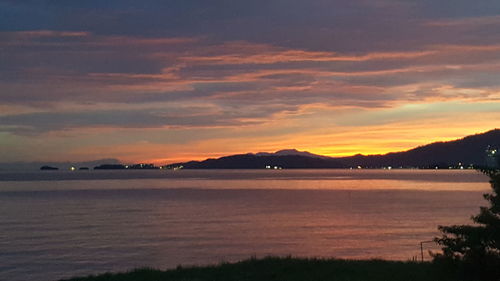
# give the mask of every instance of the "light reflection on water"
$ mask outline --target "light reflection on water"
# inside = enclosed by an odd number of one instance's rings
[[[0,280],[54,280],[65,277],[110,271],[121,271],[140,266],[168,268],[181,264],[204,264],[238,260],[252,256],[281,255],[362,258],[376,257],[405,260],[419,254],[419,242],[438,236],[437,225],[468,223],[471,215],[477,213],[479,206],[485,204],[481,194],[489,188],[487,178],[473,171],[358,171],[334,170],[296,170],[290,171],[190,171],[166,176],[155,171],[133,175],[101,173],[97,178],[107,177],[113,180],[92,180],[91,176],[68,179],[64,173],[51,174],[53,178],[66,180],[40,180],[38,172],[34,176],[24,175],[24,179],[36,179],[32,181],[13,180],[0,182]]]

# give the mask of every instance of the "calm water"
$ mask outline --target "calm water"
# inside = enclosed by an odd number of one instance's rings
[[[468,223],[471,215],[477,213],[479,206],[487,204],[480,195],[489,190],[488,178],[474,171],[368,170],[330,170],[222,171],[157,171],[115,172],[105,171],[13,173],[0,173],[0,280],[37,280],[46,281],[108,271],[122,271],[141,266],[150,266],[163,269],[183,265],[206,264],[243,259],[251,256],[280,255],[355,258],[381,258],[407,260],[419,253],[419,243],[437,236],[437,225]]]

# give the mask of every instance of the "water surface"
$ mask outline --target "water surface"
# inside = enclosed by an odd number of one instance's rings
[[[140,266],[151,266],[164,269],[179,265],[206,264],[243,259],[251,256],[280,255],[355,258],[380,258],[406,260],[420,254],[419,242],[431,239],[438,234],[437,225],[468,223],[471,215],[477,213],[479,206],[487,204],[480,195],[490,189],[486,177],[474,171],[370,170],[287,170],[276,171],[253,170],[200,171],[104,171],[12,173],[0,173],[0,280],[51,280],[107,271],[121,271]]]

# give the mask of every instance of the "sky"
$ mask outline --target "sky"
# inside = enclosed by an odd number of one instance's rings
[[[384,153],[405,150],[432,142],[450,140],[500,127],[500,0],[419,0],[255,0],[251,1],[231,0],[143,0],[0,0],[0,162],[63,161],[82,161],[116,157],[124,162],[149,162],[161,164],[241,153],[268,151],[293,148],[331,156]]]

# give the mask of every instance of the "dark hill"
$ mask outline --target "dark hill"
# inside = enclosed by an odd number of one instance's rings
[[[191,162],[173,164],[168,166],[175,167],[182,166],[187,169],[263,169],[267,167],[274,168],[275,166],[287,169],[324,168],[344,168],[343,164],[335,160],[296,155],[270,156],[259,156],[252,154],[243,154],[239,155],[235,155],[223,157],[216,159],[209,159],[202,161],[189,161]]]
[[[458,140],[446,142],[438,142],[423,146],[418,147],[404,152],[389,153],[384,155],[370,155],[366,156],[362,155],[340,158],[337,159],[348,166],[377,167],[387,166],[400,167],[413,167],[432,168],[437,166],[441,168],[452,166],[456,166],[460,163],[465,166],[473,165],[476,166],[482,166],[486,165],[486,150],[490,147],[496,148],[500,147],[500,129],[495,129],[485,133],[468,136]]]
[[[500,129],[495,129],[485,133],[468,136],[458,140],[446,142],[438,142],[415,148],[407,151],[390,153],[383,155],[357,155],[348,157],[334,158],[293,150],[283,150],[276,153],[241,154],[206,160],[172,164],[167,166],[169,168],[182,166],[187,169],[262,169],[269,165],[272,169],[275,166],[288,169],[309,168],[347,168],[360,166],[364,168],[378,168],[390,166],[395,167],[406,167],[433,168],[437,167],[442,168],[465,166],[483,166],[487,164],[487,156],[486,149],[491,148],[500,148]]]

